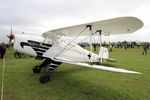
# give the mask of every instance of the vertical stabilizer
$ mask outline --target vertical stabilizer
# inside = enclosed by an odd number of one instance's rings
[[[108,49],[104,47],[101,47],[99,51],[99,57],[103,59],[108,59],[109,58]]]

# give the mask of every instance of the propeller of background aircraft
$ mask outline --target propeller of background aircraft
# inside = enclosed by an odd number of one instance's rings
[[[14,38],[15,37],[12,31],[12,26],[11,28],[10,35],[7,35],[7,36],[9,39],[9,45],[11,42]]]

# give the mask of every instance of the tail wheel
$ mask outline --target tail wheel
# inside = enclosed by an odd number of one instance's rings
[[[40,84],[41,83],[45,83],[49,82],[50,78],[50,75],[46,73],[42,75],[39,77]]]
[[[34,66],[36,67],[32,67],[34,68],[32,69],[34,73],[40,73],[41,71],[41,67],[39,66]]]

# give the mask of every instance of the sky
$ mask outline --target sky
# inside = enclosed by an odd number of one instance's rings
[[[142,20],[144,24],[144,27],[143,27],[139,30],[131,34],[119,35],[115,35],[107,37],[105,37],[106,40],[115,41],[125,41],[123,40],[132,41],[150,41],[150,13],[149,15],[150,9],[150,0],[0,0],[0,41],[5,40],[6,36],[5,35],[10,33],[10,29],[12,25],[13,31],[13,33],[18,34],[24,32],[25,34],[29,34],[40,35],[45,32],[50,30],[64,27],[69,26],[80,24],[97,21],[104,20],[117,17],[128,16],[133,16],[138,18]]]

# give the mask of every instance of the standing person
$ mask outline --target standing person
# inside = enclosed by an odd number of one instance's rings
[[[147,44],[147,49],[149,49],[149,44]]]
[[[147,46],[146,43],[143,47],[143,55],[147,55]]]
[[[110,44],[109,47],[109,51],[112,52],[112,44]]]
[[[1,43],[0,46],[0,59],[1,57],[1,53],[2,49],[1,51],[2,47],[1,49]]]
[[[3,42],[1,45],[1,59],[3,59],[5,55],[6,51],[6,47],[7,48],[5,43]]]
[[[96,50],[96,44],[95,43],[93,44],[94,50],[95,52]]]

